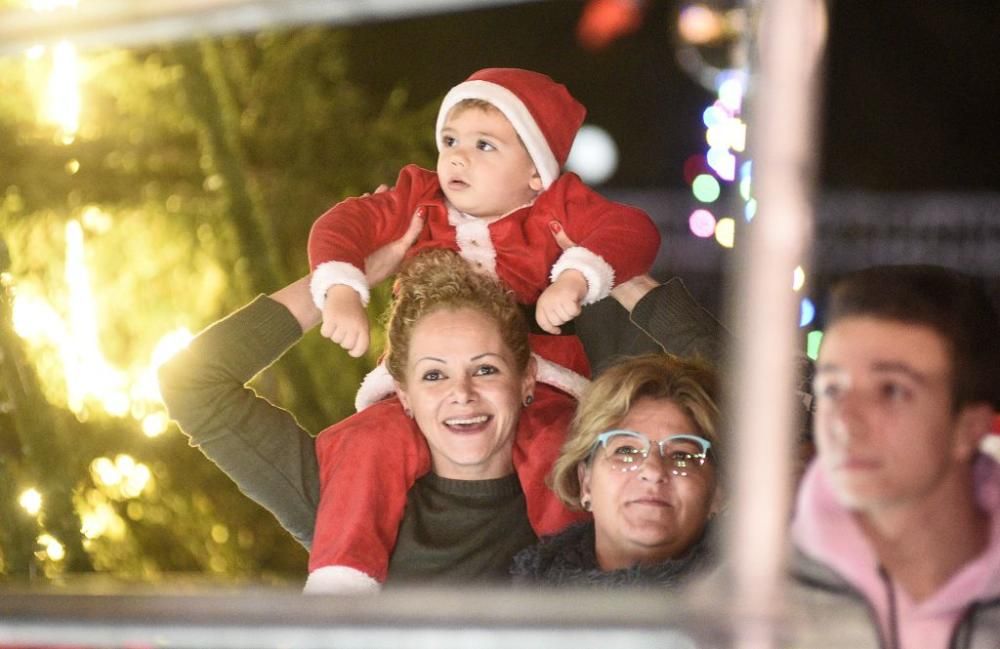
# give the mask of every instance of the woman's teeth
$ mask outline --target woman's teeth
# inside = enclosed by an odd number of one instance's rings
[[[480,415],[482,416],[463,418],[454,418],[445,420],[445,424],[449,426],[470,426],[485,423],[490,418],[486,415]]]

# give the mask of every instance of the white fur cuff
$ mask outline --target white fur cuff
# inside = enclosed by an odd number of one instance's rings
[[[552,362],[543,358],[537,354],[532,353],[537,365],[536,378],[537,382],[546,384],[556,388],[570,395],[579,400],[584,390],[590,381],[583,376],[565,367]]]
[[[584,305],[594,303],[608,296],[614,285],[614,269],[600,256],[580,246],[574,246],[565,250],[553,266],[550,275],[550,281],[554,282],[563,271],[572,269],[581,272],[587,280],[588,290],[582,302]]]
[[[359,412],[379,401],[395,394],[395,383],[384,362],[382,362],[365,376],[355,397],[355,410]]]
[[[315,305],[322,311],[325,304],[326,293],[331,286],[339,284],[349,286],[358,292],[363,306],[367,306],[370,298],[368,283],[363,272],[351,264],[344,262],[332,261],[322,263],[313,271],[310,281],[310,291]]]
[[[356,569],[344,566],[325,566],[312,571],[308,577],[303,592],[307,594],[336,594],[353,595],[376,594],[381,590],[381,584],[370,576]]]

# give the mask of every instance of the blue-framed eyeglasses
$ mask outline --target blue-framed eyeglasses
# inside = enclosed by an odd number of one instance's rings
[[[673,475],[686,476],[689,472],[698,470],[705,464],[711,444],[708,440],[700,436],[689,434],[676,434],[653,443],[646,435],[635,431],[616,429],[599,434],[588,456],[588,464],[596,456],[600,455],[609,462],[611,467],[620,471],[637,471],[649,455],[651,447],[655,444],[658,448],[660,455],[668,464]]]

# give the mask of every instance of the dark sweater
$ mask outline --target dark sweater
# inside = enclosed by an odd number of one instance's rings
[[[625,586],[664,587],[677,587],[715,564],[716,556],[715,535],[709,525],[700,539],[685,556],[653,565],[639,565],[612,571],[603,571],[598,566],[595,550],[595,531],[593,522],[575,524],[559,534],[544,539],[538,544],[528,548],[514,558],[511,573],[515,584],[555,586],[588,586],[606,588],[616,588]]]
[[[423,583],[434,581],[465,582],[509,582],[509,566],[514,555],[538,541],[527,519],[525,499],[516,474],[493,480],[452,480],[429,474],[417,481],[407,495],[407,505],[395,548],[390,560],[387,584],[391,585],[413,581]]]

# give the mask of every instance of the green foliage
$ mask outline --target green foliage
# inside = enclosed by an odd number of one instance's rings
[[[79,413],[68,410],[63,364],[56,342],[27,342],[12,333],[9,297],[15,293],[44,299],[65,322],[70,311],[66,272],[66,223],[75,219],[83,226],[86,270],[98,316],[99,351],[109,364],[130,375],[148,367],[154,347],[164,334],[183,326],[195,332],[260,292],[272,291],[308,271],[305,243],[311,221],[333,202],[392,180],[405,163],[432,164],[434,105],[413,108],[401,90],[378,103],[348,78],[345,32],[314,28],[143,51],[103,51],[82,56],[80,129],[68,145],[39,115],[51,59],[0,58],[0,232],[10,251],[9,288],[0,317],[0,350],[19,350],[0,358],[0,518],[0,578],[19,579],[31,575],[56,579],[68,571],[92,569],[118,578],[154,581],[178,571],[192,571],[230,578],[280,579],[304,574],[305,554],[268,514],[244,496],[174,428],[154,439],[141,434],[141,412],[112,417],[92,398]],[[257,379],[257,389],[293,411],[310,430],[318,430],[351,412],[355,388],[377,357],[377,347],[361,363],[312,333],[292,353]],[[123,455],[150,469],[149,483],[140,494],[126,494],[94,473],[95,459],[111,462]],[[32,517],[16,501],[28,486],[42,492],[42,513]],[[37,541],[41,533],[50,533],[66,547],[66,559],[53,559]],[[386,286],[372,299],[374,316],[388,303]]]

